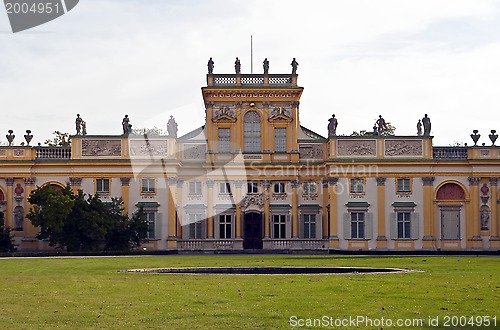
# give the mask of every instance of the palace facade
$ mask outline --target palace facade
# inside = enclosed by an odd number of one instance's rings
[[[149,240],[143,247],[152,250],[354,250],[500,250],[500,216],[498,179],[500,175],[500,147],[492,146],[434,147],[430,135],[400,136],[379,135],[375,132],[366,136],[337,136],[332,131],[326,138],[300,125],[299,104],[303,88],[297,85],[298,74],[209,74],[202,92],[206,107],[206,121],[200,128],[178,138],[175,131],[168,136],[147,136],[127,134],[119,136],[95,135],[74,135],[70,147],[0,146],[0,206],[5,215],[6,223],[13,228],[18,251],[49,250],[48,242],[36,240],[37,229],[25,217],[30,208],[27,197],[36,186],[47,185],[64,186],[68,183],[76,190],[99,195],[105,200],[122,196],[126,212],[130,214],[142,206],[149,222]]]

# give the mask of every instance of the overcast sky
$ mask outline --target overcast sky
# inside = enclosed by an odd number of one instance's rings
[[[293,56],[299,61],[298,84],[305,88],[300,105],[300,124],[326,137],[328,119],[334,112],[339,122],[337,134],[349,134],[354,130],[371,129],[379,114],[395,126],[397,135],[416,135],[416,122],[427,113],[431,119],[435,145],[449,145],[455,142],[472,142],[469,136],[473,129],[480,129],[481,141],[490,144],[487,135],[491,129],[500,130],[500,1],[462,0],[375,1],[371,0],[302,1],[252,0],[243,1],[149,0],[82,0],[73,10],[56,20],[20,33],[12,34],[5,10],[0,11],[0,142],[6,143],[5,134],[13,128],[19,145],[26,129],[32,129],[35,143],[44,141],[56,130],[75,134],[74,121],[77,113],[87,122],[88,134],[121,135],[121,119],[128,113],[134,128],[156,126],[165,130],[169,115],[176,117],[180,136],[204,124],[204,107],[200,88],[206,84],[207,59],[212,56],[215,62],[215,73],[233,73],[235,56],[241,59],[243,73],[250,73],[250,34],[254,41],[254,73],[261,73],[263,58],[270,60],[270,73],[289,73]]]

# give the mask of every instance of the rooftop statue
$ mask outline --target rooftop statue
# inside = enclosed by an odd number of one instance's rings
[[[269,62],[266,57],[264,61],[263,60],[263,65],[264,73],[266,76],[269,72]]]
[[[123,135],[127,135],[129,134],[131,130],[130,120],[127,115],[126,114],[122,121],[122,123]]]
[[[240,74],[241,72],[241,64],[239,59],[237,58],[239,57],[236,57],[235,66],[235,70],[236,74]]]
[[[424,132],[423,135],[426,136],[430,136],[431,127],[431,123],[430,119],[426,113],[423,119],[422,118],[422,123],[424,128]]]
[[[377,130],[378,135],[382,135],[384,132],[384,131],[388,129],[387,125],[384,118],[380,115],[379,114],[379,118],[376,122]]]
[[[298,63],[294,57],[291,63],[292,69],[292,75],[298,74],[297,73],[297,68],[299,64]]]
[[[167,131],[169,136],[174,137],[176,138],[177,136],[178,126],[175,120],[171,114],[169,121],[168,119],[167,127]]]
[[[333,117],[329,119],[328,129],[328,133],[329,137],[336,136],[336,131],[338,124],[338,122],[336,118],[334,113],[332,116]]]
[[[76,129],[76,135],[81,135],[82,124],[83,120],[80,116],[81,115],[77,114],[77,117],[75,121]]]
[[[420,136],[422,135],[422,123],[420,119],[419,118],[417,125],[417,135]]]
[[[210,57],[210,58],[207,65],[208,67],[208,74],[213,74],[214,64],[214,60],[213,62],[212,57]]]

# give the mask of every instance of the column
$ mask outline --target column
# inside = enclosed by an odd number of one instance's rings
[[[491,221],[491,225],[490,248],[494,248],[496,249],[500,248],[500,235],[499,231],[500,225],[498,210],[497,194],[498,178],[489,178],[490,185],[491,197],[491,213],[490,217]]]
[[[298,238],[299,236],[299,223],[298,204],[298,188],[300,184],[300,181],[296,180],[292,180],[291,182],[292,190],[292,238]]]
[[[25,189],[25,193],[24,204],[25,215],[30,211],[31,205],[28,201],[30,195],[32,191],[36,181],[36,177],[31,177],[29,178],[24,178]],[[32,225],[31,221],[25,217],[23,227],[24,225],[24,236],[26,237],[30,237],[34,238],[37,234],[38,232],[38,228]]]
[[[273,146],[271,139],[274,139],[274,132],[269,130],[272,130],[273,126],[269,125],[268,119],[267,116],[269,113],[269,107],[270,103],[268,102],[264,102],[262,103],[263,109],[262,128],[262,149],[263,153],[265,153],[269,154],[271,149]]]
[[[423,249],[436,249],[436,238],[435,234],[436,230],[435,218],[434,213],[435,213],[433,201],[433,183],[436,177],[422,177],[423,187],[423,210],[424,214],[423,218],[424,224]]]
[[[339,240],[337,230],[338,223],[337,214],[337,185],[339,178],[337,177],[328,177],[329,191],[329,203],[330,207],[329,211],[330,217],[330,224],[329,241],[330,239],[329,248],[339,248]]]
[[[167,183],[168,187],[167,191],[168,199],[168,229],[167,248],[177,248],[177,242],[176,231],[177,227],[176,208],[176,195],[177,177],[167,177]]]
[[[291,102],[292,110],[292,115],[293,119],[291,124],[292,130],[292,136],[291,153],[295,153],[292,156],[292,160],[294,160],[298,161],[299,157],[298,135],[299,130],[300,126],[298,121],[299,101],[293,101]]]
[[[271,181],[267,180],[263,180],[264,196],[264,238],[269,240],[270,236],[270,197],[269,199],[270,193],[270,189]]]
[[[322,185],[322,198],[323,196],[322,205],[322,238],[327,240],[328,236],[328,203],[329,199],[328,194],[328,180],[323,180],[321,181]]]
[[[241,206],[240,202],[242,194],[241,189],[243,185],[243,181],[241,180],[236,180],[235,183],[235,189],[236,187],[235,196],[235,236],[237,239],[241,239],[242,232],[241,231],[242,224],[241,213]]]
[[[127,215],[129,214],[129,187],[131,179],[130,177],[120,177],[121,187],[121,195],[123,202],[124,214]],[[81,178],[70,178],[70,180],[72,187],[74,186],[73,182],[75,182],[76,183],[74,184],[79,186],[77,187],[72,188],[77,190],[81,188]]]
[[[71,177],[69,178],[71,187],[74,194],[76,195],[78,194],[78,190],[81,189],[82,178],[80,177]]]
[[[482,247],[482,240],[480,236],[480,230],[479,207],[479,187],[480,177],[468,177],[469,184],[470,202],[470,215],[468,219],[466,219],[466,229],[467,247],[481,249]]]
[[[5,178],[5,181],[7,185],[6,207],[5,218],[5,225],[7,228],[7,226],[12,228],[13,226],[13,192],[14,178]]]
[[[239,118],[234,125],[234,131],[236,142],[236,144],[234,152],[240,152],[244,149],[243,142],[243,135],[244,129],[243,122],[242,105],[242,101],[237,101],[239,102],[235,102],[236,110],[236,118]]]
[[[212,180],[207,180],[208,193],[207,200],[207,237],[211,239],[214,237],[214,214],[213,195],[214,181]]]
[[[376,177],[377,187],[377,219],[378,229],[377,244],[377,248],[383,248],[381,249],[387,248],[387,238],[385,234],[385,187],[386,177]]]
[[[182,210],[181,206],[184,204],[182,204],[183,190],[184,180],[178,180],[177,182],[177,186],[176,207],[176,221],[177,226],[176,231],[176,236],[178,239],[182,239]]]
[[[213,113],[214,102],[210,101],[209,101],[205,103],[206,109],[206,122],[211,124],[206,125],[207,135],[207,153],[209,154],[213,152],[214,134],[213,125],[210,123],[212,123]],[[217,132],[214,133],[217,134]]]

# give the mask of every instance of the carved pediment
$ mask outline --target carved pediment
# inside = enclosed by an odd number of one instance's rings
[[[231,109],[227,106],[220,106],[218,110],[216,110],[212,119],[213,122],[236,122],[236,118],[234,110]]]
[[[260,210],[262,210],[264,205],[264,201],[269,198],[262,193],[258,195],[248,195],[243,198],[240,203],[240,206],[244,212],[247,208],[253,207],[252,206],[256,207]]]
[[[272,110],[271,111],[269,121],[272,122],[281,121],[290,122],[292,121],[292,117],[290,111],[283,107],[277,107]]]

